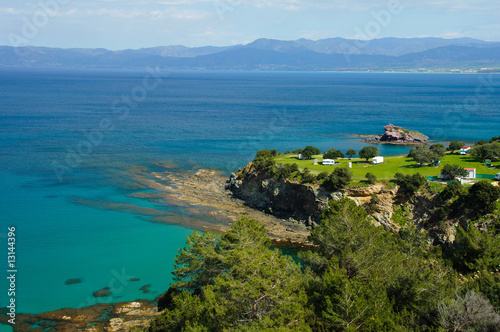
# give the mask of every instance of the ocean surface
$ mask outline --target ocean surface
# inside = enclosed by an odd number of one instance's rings
[[[37,313],[68,307],[88,306],[98,302],[115,302],[140,298],[152,299],[168,289],[177,249],[183,246],[191,229],[182,226],[182,218],[205,218],[186,208],[134,198],[130,194],[152,191],[135,185],[133,168],[144,167],[151,171],[160,169],[160,164],[178,173],[200,168],[215,168],[227,175],[248,163],[260,148],[276,148],[281,152],[312,145],[324,150],[334,147],[345,151],[350,148],[358,150],[367,145],[351,134],[380,134],[389,123],[424,132],[436,143],[459,139],[471,142],[500,135],[500,75],[359,73],[191,72],[19,69],[0,69],[0,154],[1,158],[0,241],[4,254],[1,259],[0,306],[5,307],[10,299],[7,295],[7,227],[16,227],[16,312]],[[175,220],[175,224],[150,222],[151,216],[144,212],[149,208],[159,210]],[[395,155],[409,152],[409,147],[378,145],[382,155]],[[110,286],[114,294],[105,298],[94,298],[91,293]],[[66,280],[78,277],[82,282],[66,285]],[[148,293],[139,289],[147,285]]]

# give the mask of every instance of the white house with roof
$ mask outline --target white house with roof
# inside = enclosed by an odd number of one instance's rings
[[[376,156],[378,157],[373,157],[372,159],[372,163],[375,164],[379,164],[384,162],[384,157],[382,156]]]
[[[461,155],[465,155],[469,153],[471,149],[471,147],[469,146],[463,146],[462,148],[461,146],[460,153]]]
[[[470,179],[475,179],[477,175],[476,170],[475,168],[465,168],[465,171],[469,172],[467,173],[469,174],[464,177]]]

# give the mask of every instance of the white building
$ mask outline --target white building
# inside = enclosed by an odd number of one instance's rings
[[[460,153],[461,155],[465,155],[469,153],[471,149],[471,147],[469,146],[463,146],[462,148],[461,146]]]
[[[464,177],[470,179],[475,179],[477,174],[476,173],[476,169],[474,168],[465,168],[465,169],[468,173],[469,174]]]
[[[384,162],[384,158],[383,156],[380,156],[372,158],[372,163],[375,164],[379,164]]]
[[[335,160],[331,159],[324,159],[322,163],[324,165],[335,165]]]

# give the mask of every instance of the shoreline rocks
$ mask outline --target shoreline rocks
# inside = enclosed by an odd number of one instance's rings
[[[354,135],[360,137],[372,137],[370,138],[364,139],[361,141],[369,143],[392,144],[409,145],[424,144],[428,143],[429,137],[417,131],[405,129],[401,127],[390,124],[384,127],[385,132],[383,135],[379,135],[374,138],[373,135]]]
[[[101,303],[86,307],[76,309],[70,308],[59,309],[49,312],[37,314],[26,314],[22,313],[16,314],[16,323],[15,330],[20,331],[31,331],[40,332],[49,330],[58,332],[75,331],[128,331],[134,327],[144,327],[148,326],[150,321],[159,315],[155,301],[136,300],[132,302],[106,303]],[[7,323],[8,316],[4,313],[5,309],[0,309],[0,324],[11,325]],[[101,318],[106,316],[106,320]]]

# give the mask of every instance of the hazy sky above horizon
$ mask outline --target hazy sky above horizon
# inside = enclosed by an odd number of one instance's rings
[[[336,37],[363,39],[390,37],[441,37],[446,38],[467,37],[500,42],[500,2],[496,0],[349,0],[144,0],[64,0],[14,1],[0,0],[0,45],[23,46],[30,45],[68,48],[73,47],[119,49],[137,48],[169,45],[202,46],[210,45],[221,46],[247,43],[262,37],[286,40],[295,40],[300,38],[317,39]]]

